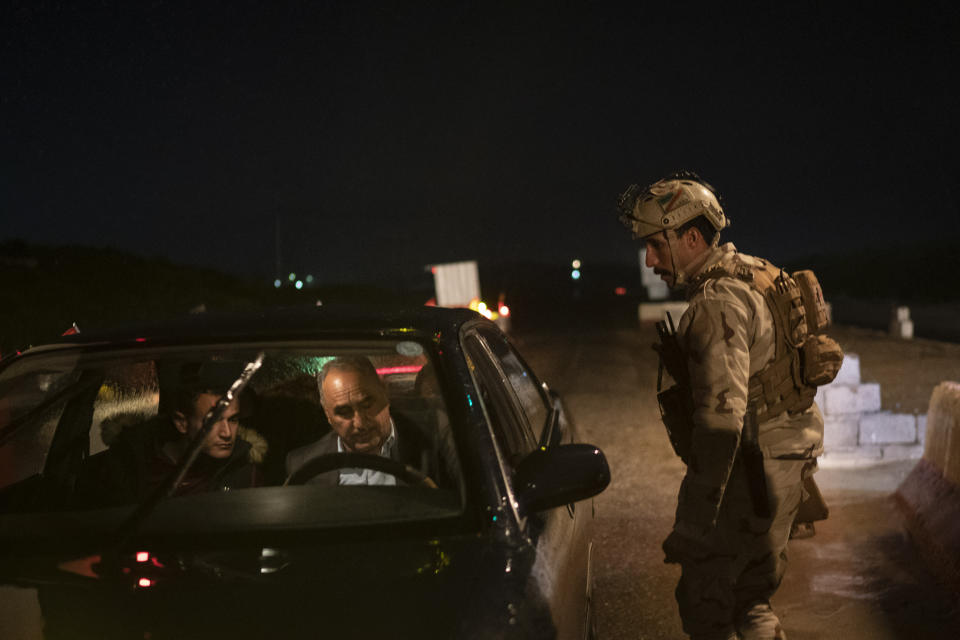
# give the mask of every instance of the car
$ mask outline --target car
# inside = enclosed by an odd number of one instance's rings
[[[602,450],[582,442],[561,398],[536,376],[509,339],[490,321],[467,309],[397,309],[339,308],[328,306],[233,314],[198,314],[151,326],[69,335],[0,360],[0,619],[13,636],[55,638],[370,638],[594,638],[591,578],[593,498],[609,484],[610,472]],[[161,476],[155,466],[134,469],[160,483],[133,498],[126,480],[108,491],[102,481],[103,460],[115,459],[124,433],[169,434],[177,390],[187,371],[225,371],[231,392],[205,415],[206,429],[225,418],[232,397],[238,402],[239,433],[259,474],[258,481],[177,496],[179,482],[203,462],[191,446]],[[361,357],[375,367],[389,399],[390,415],[414,425],[429,444],[420,469],[375,455],[331,453],[292,473],[286,467],[287,453],[317,440],[332,427],[318,397],[317,375],[332,358]],[[311,477],[346,467],[339,477],[368,467],[395,479],[390,485],[356,486],[310,482]]]

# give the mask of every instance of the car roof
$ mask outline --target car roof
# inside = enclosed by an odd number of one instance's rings
[[[335,337],[359,337],[375,335],[410,335],[435,336],[439,333],[445,338],[455,340],[461,326],[470,321],[484,321],[482,316],[472,310],[432,307],[390,308],[352,305],[325,305],[268,309],[248,312],[210,312],[186,315],[155,323],[129,326],[101,331],[93,330],[60,337],[47,345],[38,345],[32,349],[42,349],[57,346],[119,344],[130,342],[162,344],[207,342],[227,340],[243,341]]]

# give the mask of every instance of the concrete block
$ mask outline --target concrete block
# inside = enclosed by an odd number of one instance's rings
[[[857,398],[860,411],[865,413],[872,412],[876,412],[881,410],[881,388],[879,383],[862,383],[858,388]]]
[[[825,415],[855,414],[859,413],[856,393],[856,387],[844,385],[832,384],[824,388],[824,402],[822,409]]]
[[[892,337],[906,339],[912,339],[914,336],[914,325],[912,321],[909,320],[905,321],[891,323],[889,332]]]
[[[879,412],[860,416],[860,428],[859,445],[869,444],[917,443],[917,425],[916,416],[909,414],[903,414],[888,412]]]
[[[854,447],[858,445],[859,422],[859,416],[855,414],[846,416],[825,416],[824,423],[824,445],[825,451],[829,451],[833,449],[841,449],[847,447]]]
[[[879,411],[881,406],[880,395],[880,385],[876,383],[866,383],[854,386],[832,384],[824,387],[823,394],[824,404],[822,408],[825,414],[836,415]]]
[[[661,300],[665,300],[669,298],[670,291],[668,286],[665,282],[658,280],[659,281],[648,284],[644,284],[649,299],[657,301]]]
[[[679,320],[688,307],[688,303],[682,301],[672,302],[658,302],[640,303],[638,306],[638,318],[640,322],[655,322],[665,320],[666,312],[670,313],[675,326],[679,324]]]
[[[923,455],[923,445],[918,443],[913,444],[895,444],[882,446],[882,456],[884,461],[893,460],[920,459]]]
[[[909,339],[913,339],[913,323],[910,317],[910,311],[909,307],[903,306],[893,308],[889,328],[889,332],[891,336],[899,338]]]
[[[869,466],[882,462],[882,451],[880,447],[846,447],[826,451],[818,460],[818,463],[821,468],[845,468]]]
[[[858,354],[848,353],[844,355],[843,362],[837,376],[831,384],[826,386],[841,385],[858,385],[861,381],[860,362]]]

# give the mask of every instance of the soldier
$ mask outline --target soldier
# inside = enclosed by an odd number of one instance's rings
[[[619,199],[621,221],[646,245],[646,263],[672,288],[684,288],[689,304],[679,323],[674,339],[679,363],[665,359],[668,344],[661,346],[661,357],[676,384],[681,410],[662,408],[671,440],[688,466],[679,492],[675,523],[663,546],[667,562],[681,564],[681,578],[675,592],[685,633],[696,639],[782,639],[786,637],[769,603],[787,567],[785,549],[803,491],[802,478],[816,471],[816,457],[822,453],[823,419],[812,398],[818,384],[835,374],[843,354],[828,337],[815,335],[827,322],[807,326],[797,282],[766,261],[738,253],[732,243],[719,244],[719,231],[730,224],[712,187],[691,172],[678,172],[643,189],[633,184]],[[799,360],[808,341],[811,345],[810,368],[823,367],[808,381]],[[821,295],[817,284],[813,297]]]

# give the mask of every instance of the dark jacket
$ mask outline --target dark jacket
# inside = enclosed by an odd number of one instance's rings
[[[77,479],[75,495],[77,505],[86,508],[102,507],[140,502],[154,490],[177,466],[162,452],[163,434],[170,432],[166,420],[155,418],[123,429],[108,450],[92,456],[84,464]],[[174,494],[178,495],[253,487],[261,484],[260,468],[250,460],[250,444],[238,438],[229,457],[223,460],[214,459],[201,453]]]
[[[396,429],[398,460],[428,475],[435,473],[436,465],[432,460],[433,456],[432,447],[417,425],[403,416],[390,411]],[[286,471],[289,476],[309,461],[321,455],[337,452],[337,434],[331,431],[316,441],[290,451],[286,459]],[[334,470],[319,474],[307,481],[311,484],[337,485],[339,481],[339,471]]]

